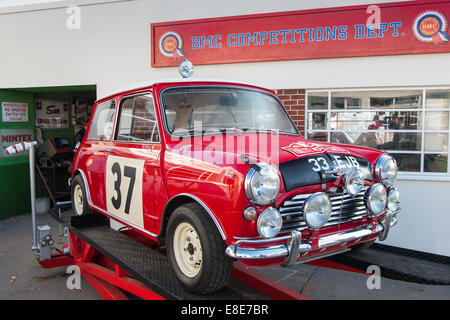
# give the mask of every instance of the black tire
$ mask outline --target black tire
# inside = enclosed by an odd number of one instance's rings
[[[167,251],[170,264],[175,274],[181,283],[190,291],[199,294],[206,294],[221,289],[230,278],[233,261],[225,253],[225,244],[216,227],[207,213],[200,205],[194,203],[190,203],[177,208],[170,217],[167,228]],[[194,276],[189,276],[180,269],[175,256],[174,239],[175,232],[182,223],[188,224],[194,228],[200,242],[201,248],[201,263],[198,273]],[[178,253],[179,259],[185,254]]]
[[[76,175],[73,179],[72,181],[71,188],[71,197],[73,212],[74,215],[83,215],[92,214],[96,212],[88,207],[86,189],[83,180],[80,175]],[[74,200],[76,200],[74,195],[75,191],[78,185],[81,189],[82,193],[82,200],[81,198],[82,204],[82,211],[78,213],[77,207]]]
[[[372,246],[376,241],[377,240],[370,240],[372,241],[364,242],[365,243],[355,245],[351,247],[352,251],[359,251],[364,250]]]

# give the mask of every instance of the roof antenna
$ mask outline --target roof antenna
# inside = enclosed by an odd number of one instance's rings
[[[193,65],[189,60],[185,59],[179,65],[178,69],[180,73],[183,78],[187,78],[191,77],[194,71]]]

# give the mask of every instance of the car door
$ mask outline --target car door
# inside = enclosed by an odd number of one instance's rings
[[[83,173],[89,188],[89,195],[91,204],[97,209],[106,210],[105,195],[105,164],[106,166],[105,150],[109,148],[113,130],[115,115],[116,103],[114,98],[97,104],[94,109],[94,114],[90,123],[87,140],[80,146],[78,163],[78,167]]]
[[[154,186],[155,172],[159,166],[159,158],[161,147],[152,94],[147,93],[123,97],[119,105],[116,127],[111,147],[106,149],[105,199],[108,213],[125,223],[129,225],[148,232],[152,230],[156,221],[154,201]]]

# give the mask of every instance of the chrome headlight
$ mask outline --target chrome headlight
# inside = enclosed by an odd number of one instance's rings
[[[244,185],[245,193],[250,202],[259,205],[266,205],[272,202],[276,197],[279,191],[280,187],[280,179],[277,170],[273,167],[265,163],[258,163],[257,166],[261,169],[258,171],[253,168],[250,169],[245,179]]]
[[[320,228],[327,223],[329,218],[332,211],[332,207],[331,202],[329,198],[326,194],[322,192],[318,192],[313,194],[306,199],[304,206],[304,214],[305,220],[308,226],[313,229],[316,230]]]
[[[392,212],[396,212],[400,210],[400,195],[398,190],[394,187],[393,187],[389,189],[387,199],[387,206],[388,210]]]
[[[397,172],[398,170],[396,162],[394,158],[388,155],[382,155],[376,163],[375,168],[375,177],[382,182],[385,186],[391,186],[394,184],[397,177]]]
[[[258,232],[262,237],[267,238],[271,238],[276,236],[281,229],[282,223],[282,218],[278,210],[272,207],[269,207],[261,213],[262,214],[258,217],[257,224],[257,228]]]
[[[376,183],[368,189],[366,197],[366,205],[369,211],[372,215],[377,216],[381,214],[384,210],[386,206],[387,197],[386,194],[386,190],[382,183]]]
[[[353,196],[359,193],[362,189],[364,185],[364,172],[360,169],[352,169],[345,174],[344,179],[345,188],[348,194],[352,195]]]

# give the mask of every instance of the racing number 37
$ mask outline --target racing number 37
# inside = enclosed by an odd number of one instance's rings
[[[111,169],[112,173],[116,175],[116,179],[114,183],[114,189],[116,193],[116,197],[111,197],[111,201],[115,209],[120,209],[122,200],[122,195],[120,189],[122,178],[121,172],[121,168],[118,162],[114,162]],[[125,214],[129,214],[131,198],[132,198],[132,193],[135,182],[136,176],[136,168],[128,166],[124,166],[124,176],[130,178],[130,181],[126,198],[126,202],[124,210]]]
[[[143,209],[142,186],[143,171],[144,165],[144,160],[109,155],[107,159],[106,167],[105,171],[106,175],[105,183],[106,187],[106,204],[108,213],[121,219],[125,222],[130,223],[139,227],[143,227]]]

